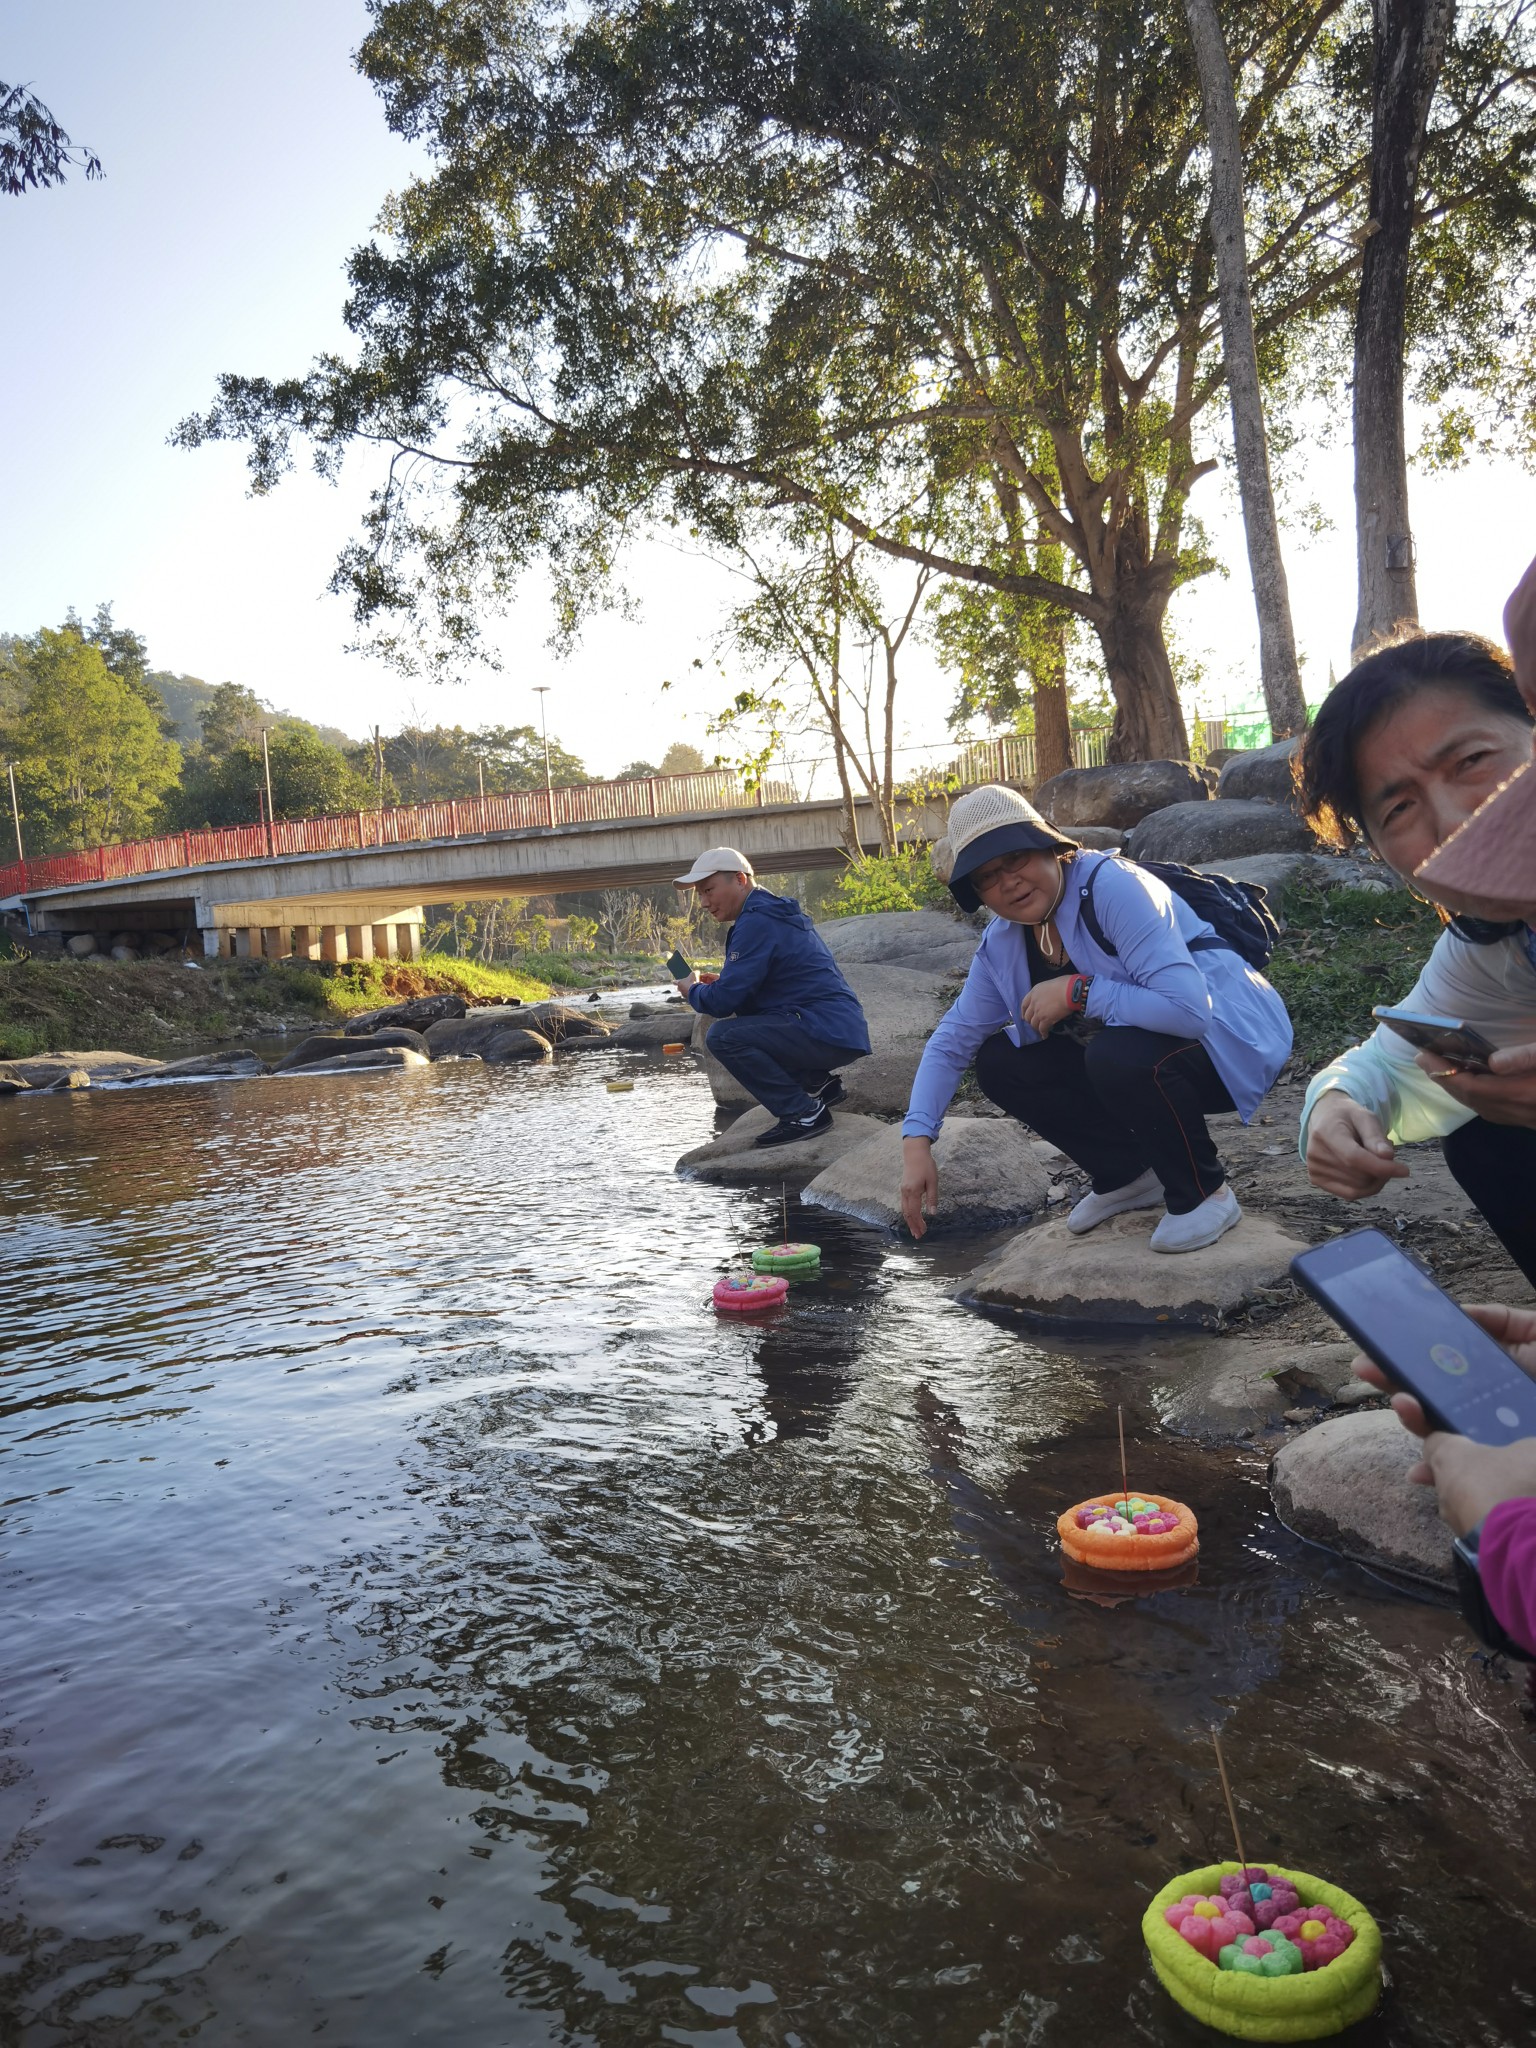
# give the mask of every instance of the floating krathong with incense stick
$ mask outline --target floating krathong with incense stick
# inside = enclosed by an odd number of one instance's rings
[[[821,1253],[819,1245],[800,1242],[790,1243],[787,1236],[787,1184],[781,1184],[781,1241],[778,1245],[758,1247],[752,1252],[751,1261],[754,1271],[760,1274],[777,1274],[787,1278],[806,1277],[819,1272]]]
[[[1117,1408],[1121,1472],[1121,1491],[1096,1496],[1075,1505],[1058,1518],[1057,1529],[1065,1556],[1077,1564],[1113,1572],[1163,1572],[1182,1566],[1197,1556],[1199,1549],[1198,1524],[1192,1511],[1179,1501],[1153,1494],[1134,1493],[1129,1489],[1122,1408]]]
[[[1143,1929],[1156,1975],[1177,2003],[1209,2027],[1238,2038],[1266,2042],[1315,2040],[1337,2034],[1366,2016],[1376,2005],[1381,1983],[1381,1939],[1377,1924],[1363,1905],[1347,1893],[1307,1873],[1248,1863],[1218,1735],[1212,1738],[1238,1862],[1213,1865],[1174,1879],[1153,1898],[1144,1915]]]

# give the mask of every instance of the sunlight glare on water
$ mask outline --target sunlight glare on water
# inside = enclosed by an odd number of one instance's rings
[[[1355,2039],[1380,2048],[1516,2048],[1536,2031],[1530,1737],[1510,1682],[1481,1665],[1455,1618],[1297,1544],[1270,1517],[1262,1454],[1149,1443],[1151,1404],[1137,1377],[973,1316],[946,1294],[975,1247],[908,1246],[792,1205],[789,1230],[823,1243],[823,1274],[767,1325],[716,1317],[713,1279],[779,1228],[779,1195],[678,1181],[673,1161],[713,1127],[709,1090],[693,1067],[633,1058],[634,1094],[606,1094],[607,1054],[530,1069],[472,1065],[0,1103],[0,1211],[8,1253],[0,1377],[5,1663],[0,1680],[0,2035],[8,2044],[345,2043],[915,2044],[1074,2047],[1095,2033],[1160,2045],[1207,2039],[1150,1978],[1137,1923],[1153,1889],[1229,1849],[1206,1731],[1224,1726],[1254,1855],[1317,1871],[1362,1894],[1384,1920],[1395,1989]],[[1054,1514],[1112,1478],[1115,1401],[1138,1419],[1137,1477],[1198,1506],[1203,1544],[1199,1585],[1107,1610],[1063,1593]]]

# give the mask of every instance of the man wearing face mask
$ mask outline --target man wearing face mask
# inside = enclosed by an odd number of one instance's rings
[[[711,1027],[708,1048],[744,1089],[778,1118],[777,1123],[754,1140],[758,1146],[777,1146],[815,1137],[831,1125],[831,1107],[843,1098],[844,1086],[834,1070],[870,1052],[871,1044],[861,1005],[799,902],[758,888],[750,862],[736,848],[718,847],[705,851],[675,886],[695,889],[702,906],[727,929],[724,965],[718,979],[704,981],[695,973],[675,985],[693,1010],[719,1020]]]

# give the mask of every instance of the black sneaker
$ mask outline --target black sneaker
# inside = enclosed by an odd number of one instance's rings
[[[825,1108],[830,1109],[845,1100],[847,1091],[840,1076],[834,1074],[823,1087],[815,1091],[817,1098]]]
[[[758,1147],[780,1146],[809,1139],[830,1128],[833,1120],[829,1109],[823,1106],[813,1118],[805,1121],[782,1117],[773,1127],[755,1137],[754,1144]]]

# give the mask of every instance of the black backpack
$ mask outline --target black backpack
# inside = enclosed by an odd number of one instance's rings
[[[1189,951],[1224,949],[1236,952],[1249,966],[1261,972],[1268,964],[1280,929],[1267,904],[1267,891],[1262,885],[1240,881],[1218,874],[1207,874],[1180,863],[1132,860],[1122,855],[1117,857],[1158,878],[1213,928],[1213,936],[1199,936],[1188,941]],[[1092,894],[1098,862],[1080,891],[1080,916],[1092,939],[1108,956],[1118,957],[1118,948],[1106,937],[1094,908]]]

